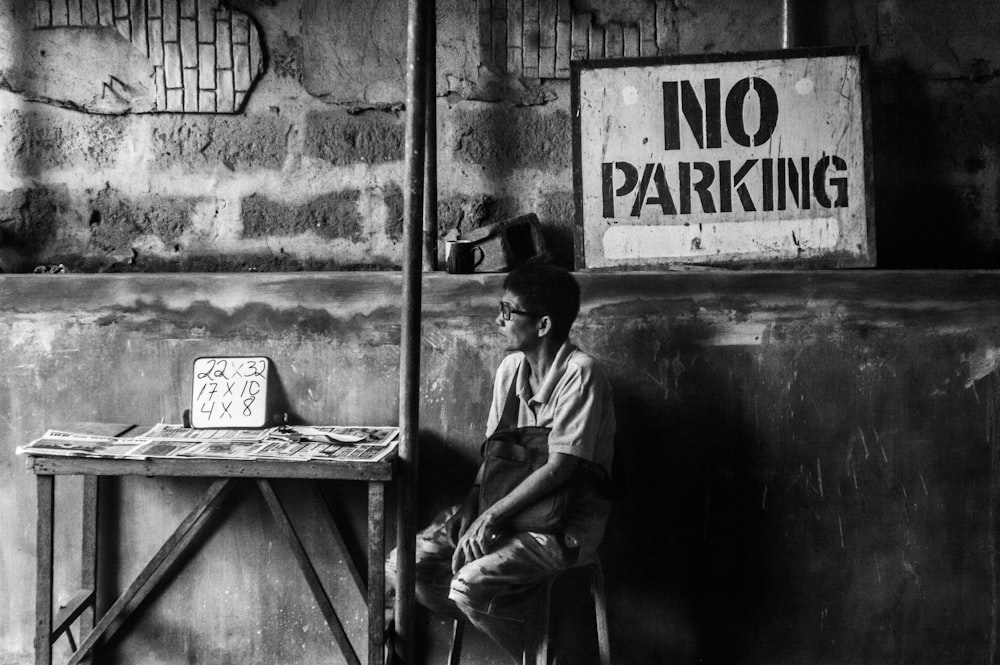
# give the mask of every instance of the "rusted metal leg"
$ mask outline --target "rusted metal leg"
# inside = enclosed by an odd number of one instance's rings
[[[383,665],[385,657],[385,619],[384,615],[385,591],[385,492],[384,483],[371,481],[368,485],[368,623],[368,665]]]
[[[36,479],[37,497],[36,558],[36,625],[34,645],[36,665],[51,665],[52,659],[51,641],[53,617],[52,613],[53,607],[52,597],[53,587],[53,537],[54,515],[54,475],[38,475]]]
[[[455,619],[453,626],[453,633],[447,661],[448,665],[459,665],[460,662],[464,636],[464,628],[465,624],[463,619]]]
[[[611,661],[610,648],[610,636],[607,612],[607,604],[603,571],[600,560],[596,560],[591,566],[591,591],[595,605],[595,616],[601,665],[610,665]]]

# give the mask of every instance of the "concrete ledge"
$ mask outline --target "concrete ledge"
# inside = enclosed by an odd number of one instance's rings
[[[730,311],[739,316],[752,316],[774,321],[807,318],[862,316],[867,321],[900,324],[940,325],[953,332],[956,325],[977,329],[995,327],[1000,321],[1000,271],[863,271],[690,271],[668,272],[576,273],[582,289],[582,316],[614,317],[662,314],[690,314]],[[269,306],[280,312],[300,308],[327,310],[335,319],[381,310],[384,317],[401,306],[401,274],[396,272],[309,272],[305,273],[224,273],[0,275],[0,310],[14,314],[68,312],[131,312],[184,309],[196,302],[227,311],[252,304]],[[440,272],[424,275],[422,286],[422,306],[425,317],[479,317],[491,313],[502,288],[503,274],[452,275]]]

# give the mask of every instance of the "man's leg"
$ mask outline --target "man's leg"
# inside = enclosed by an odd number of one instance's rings
[[[447,521],[455,512],[457,506],[439,513],[430,525],[417,534],[415,552],[415,594],[418,602],[435,613],[460,619],[462,615],[448,597],[452,574],[451,566],[454,549],[447,532]],[[390,593],[394,592],[396,577],[396,560],[397,552],[394,547],[386,559],[386,583]],[[387,602],[387,608],[391,608],[392,604]]]
[[[546,581],[566,568],[568,562],[566,550],[556,537],[545,534],[519,533],[501,540],[497,548],[485,556],[464,566],[453,579],[449,597],[477,628],[489,636],[509,653],[516,663],[520,664],[525,640],[525,621],[532,621],[538,594]]]

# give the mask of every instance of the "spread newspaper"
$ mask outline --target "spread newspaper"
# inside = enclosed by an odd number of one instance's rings
[[[178,425],[159,423],[137,437],[103,436],[50,429],[40,437],[15,451],[19,454],[38,456],[61,456],[115,459],[185,458],[333,462],[378,462],[394,452],[398,444],[399,427],[341,426],[282,426],[265,429],[195,429]]]

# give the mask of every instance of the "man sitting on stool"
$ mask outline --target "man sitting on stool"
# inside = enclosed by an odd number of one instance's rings
[[[506,428],[548,429],[548,460],[490,506],[480,506],[480,484],[485,477],[482,466],[466,501],[443,512],[416,537],[416,600],[436,613],[465,617],[505,649],[517,663],[521,663],[534,606],[547,581],[569,567],[594,555],[603,536],[611,504],[602,488],[609,482],[614,448],[615,419],[609,382],[596,361],[569,342],[569,331],[579,311],[579,286],[570,272],[546,263],[532,262],[512,270],[503,282],[504,292],[496,322],[509,354],[503,359],[496,374],[487,426],[487,438]],[[548,531],[521,530],[513,526],[524,510],[571,482],[576,488],[564,521]],[[390,557],[389,581],[394,579],[394,553]],[[598,478],[600,482],[579,482],[582,477]],[[517,404],[507,405],[510,396]]]

